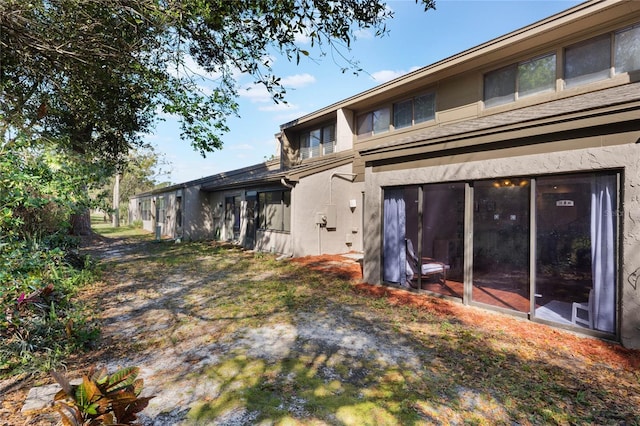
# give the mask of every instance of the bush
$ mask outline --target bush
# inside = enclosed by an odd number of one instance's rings
[[[62,364],[64,359],[74,352],[90,346],[99,336],[99,330],[89,308],[73,300],[79,288],[95,279],[95,270],[85,258],[82,270],[68,265],[68,253],[59,248],[51,249],[45,245],[18,241],[11,244],[5,243],[0,246],[0,339],[4,342],[0,349],[0,377],[10,376],[22,372],[44,372]]]
[[[62,373],[50,372],[63,389],[55,395],[55,406],[62,419],[62,424],[71,426],[90,425],[112,425],[119,424],[128,425],[135,424],[139,412],[145,409],[152,397],[140,397],[143,385],[143,380],[138,378],[139,367],[126,367],[110,375],[105,368],[98,371],[93,369],[82,378],[82,383],[78,385],[72,385]]]
[[[104,425],[134,425],[137,419],[137,414],[145,408],[153,397],[139,397],[143,387],[143,379],[137,378],[139,367],[126,367],[110,375],[109,376],[104,368],[98,371],[92,369],[87,375],[83,376],[82,381],[79,385],[72,385],[64,375],[53,371],[52,375],[62,388],[55,397],[55,408],[61,416],[64,425],[75,426],[87,425],[91,426]]]
[[[91,204],[88,194],[89,186],[100,180],[107,169],[69,154],[38,145],[28,138],[18,138],[12,141],[0,140],[0,248],[0,361],[0,378],[22,372],[46,371],[59,364],[71,353],[87,346],[98,336],[98,330],[89,309],[73,299],[79,288],[94,278],[94,271],[89,261],[77,253],[79,239],[69,235],[71,218],[87,209]]]

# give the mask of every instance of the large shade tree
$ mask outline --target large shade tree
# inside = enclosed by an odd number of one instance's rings
[[[248,74],[268,88],[275,102],[285,101],[285,91],[271,67],[272,54],[281,54],[296,62],[309,55],[318,56],[336,48],[344,57],[344,70],[357,70],[357,63],[349,58],[348,50],[357,30],[370,27],[379,37],[386,32],[385,22],[394,15],[382,0],[0,0],[0,144],[7,150],[19,138],[48,144],[116,166],[126,160],[129,149],[143,145],[142,135],[151,131],[160,111],[176,115],[181,124],[181,136],[203,155],[221,148],[228,117],[237,113],[237,74]],[[208,90],[203,91],[197,75],[187,66],[192,60],[212,78]],[[434,7],[434,0],[416,0],[427,10]],[[298,42],[303,37],[313,48],[311,52],[304,50]]]
[[[357,29],[372,28],[378,36],[386,33],[385,22],[394,14],[381,0],[31,0],[3,0],[0,4],[0,115],[4,135],[9,130],[42,134],[67,142],[69,147],[78,152],[89,152],[112,159],[141,143],[139,134],[150,131],[158,108],[177,115],[181,120],[183,137],[203,154],[221,147],[221,136],[226,129],[226,117],[236,112],[237,72],[249,74],[269,89],[276,101],[283,100],[284,90],[270,66],[271,53],[277,52],[297,61],[310,54],[296,43],[302,36],[321,51],[341,46],[349,47]],[[199,66],[216,77],[214,91],[204,93],[185,65],[191,56]],[[421,0],[425,10],[434,7],[434,0]]]

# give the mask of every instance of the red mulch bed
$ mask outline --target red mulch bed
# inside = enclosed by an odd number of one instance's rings
[[[450,301],[406,290],[386,286],[363,283],[361,265],[352,259],[338,255],[295,257],[292,261],[314,270],[325,272],[329,271],[338,278],[352,281],[356,291],[374,297],[385,297],[392,303],[400,305],[408,305],[424,309],[443,318],[456,318],[457,321],[491,331],[499,331],[509,333],[541,347],[552,349],[561,345],[576,354],[598,362],[628,369],[640,369],[640,350],[627,349],[618,344],[578,335],[541,324],[524,321],[505,315],[466,306]]]

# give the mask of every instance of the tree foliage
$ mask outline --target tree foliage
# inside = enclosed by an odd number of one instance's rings
[[[130,151],[122,165],[118,168],[119,178],[119,214],[122,222],[126,222],[128,207],[128,199],[134,195],[153,190],[161,185],[160,179],[167,178],[170,174],[170,169],[162,169],[168,165],[164,158],[152,147],[145,147]],[[116,176],[111,176],[107,182],[97,191],[91,194],[95,199],[99,208],[110,215],[115,213],[112,209],[114,187]]]
[[[372,28],[379,36],[386,32],[385,21],[394,15],[382,0],[237,0],[233,1],[219,0],[4,0],[0,10],[1,89],[0,112],[4,133],[11,129],[65,140],[74,151],[94,154],[116,160],[130,148],[141,144],[140,135],[151,130],[158,110],[177,115],[181,119],[182,136],[204,155],[222,146],[222,135],[227,130],[226,117],[237,112],[237,73],[246,73],[267,87],[276,101],[283,101],[285,91],[271,67],[271,54],[280,53],[295,61],[311,54],[297,43],[302,36],[322,52],[340,45],[348,49],[357,29]],[[212,88],[204,90],[193,71],[187,68],[188,56],[214,77]],[[434,7],[434,0],[422,0],[425,10]],[[355,63],[347,59],[345,69],[358,68]]]
[[[82,156],[68,155],[38,146],[19,138],[11,143],[0,141],[0,339],[3,343],[0,348],[0,378],[7,372],[28,371],[51,368],[69,354],[82,348],[98,335],[90,321],[83,313],[84,307],[70,303],[70,297],[79,286],[91,278],[92,273],[81,256],[76,251],[78,239],[68,235],[71,215],[90,206],[91,201],[84,189],[105,180],[110,171],[95,164],[85,162]]]
[[[35,145],[24,139],[19,139],[12,142],[0,142],[0,245],[9,243],[15,240],[40,240],[56,235],[65,236],[69,230],[69,216],[91,207],[93,202],[88,196],[86,189],[101,186],[110,175],[112,168],[104,166],[104,163],[87,161],[84,156],[57,151],[50,147]]]

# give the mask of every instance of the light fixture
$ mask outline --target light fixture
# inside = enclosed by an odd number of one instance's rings
[[[528,185],[529,181],[526,179],[503,179],[499,180],[495,180],[492,185],[496,188],[507,188],[520,186],[518,187],[524,187]]]

